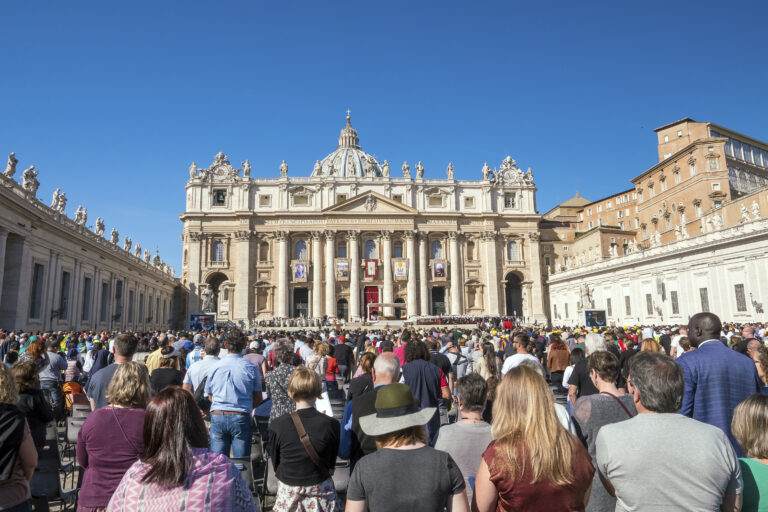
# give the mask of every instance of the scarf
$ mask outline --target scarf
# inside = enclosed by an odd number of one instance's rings
[[[28,337],[24,344],[20,347],[19,354],[20,355],[24,354],[32,342],[39,340],[39,336],[35,335]]]
[[[0,481],[4,481],[9,479],[14,467],[19,449],[23,440],[24,434],[25,417],[16,407],[15,405],[2,403],[0,406]]]

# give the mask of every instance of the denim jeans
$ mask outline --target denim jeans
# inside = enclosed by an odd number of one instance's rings
[[[230,446],[232,450],[232,456],[236,458],[246,457],[250,457],[253,430],[252,421],[250,415],[245,414],[229,415],[221,415],[211,414],[210,431],[210,442],[212,451],[230,457]]]
[[[53,402],[53,411],[58,419],[63,416],[64,406],[64,399],[60,383],[52,380],[41,380],[40,385],[41,389],[49,391]]]

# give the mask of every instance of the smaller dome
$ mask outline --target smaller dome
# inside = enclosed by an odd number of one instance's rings
[[[337,149],[322,160],[316,162],[311,177],[318,177],[332,176],[339,177],[367,177],[372,176],[379,177],[383,175],[382,168],[373,156],[366,153],[360,147],[357,132],[351,125],[351,119],[348,114],[346,126],[341,131]]]

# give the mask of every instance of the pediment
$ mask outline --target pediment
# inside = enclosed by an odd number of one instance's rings
[[[371,191],[367,191],[358,195],[336,204],[323,210],[323,213],[334,213],[345,214],[349,213],[360,214],[372,214],[376,215],[387,214],[408,214],[417,215],[418,211],[397,201],[395,201],[381,194]]]

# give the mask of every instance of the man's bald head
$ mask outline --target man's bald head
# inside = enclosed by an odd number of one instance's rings
[[[761,344],[760,340],[753,339],[748,342],[747,349],[747,351],[751,357],[757,350],[758,350]]]
[[[715,314],[707,312],[694,314],[690,319],[688,325],[688,337],[693,347],[698,347],[701,342],[713,339],[719,339],[722,328],[722,324],[720,320]]]
[[[745,338],[754,338],[755,332],[755,331],[754,327],[748,325],[742,328],[742,336]]]
[[[372,373],[374,380],[374,385],[385,384],[389,384],[398,381],[400,376],[400,359],[392,352],[384,352],[375,359]]]

